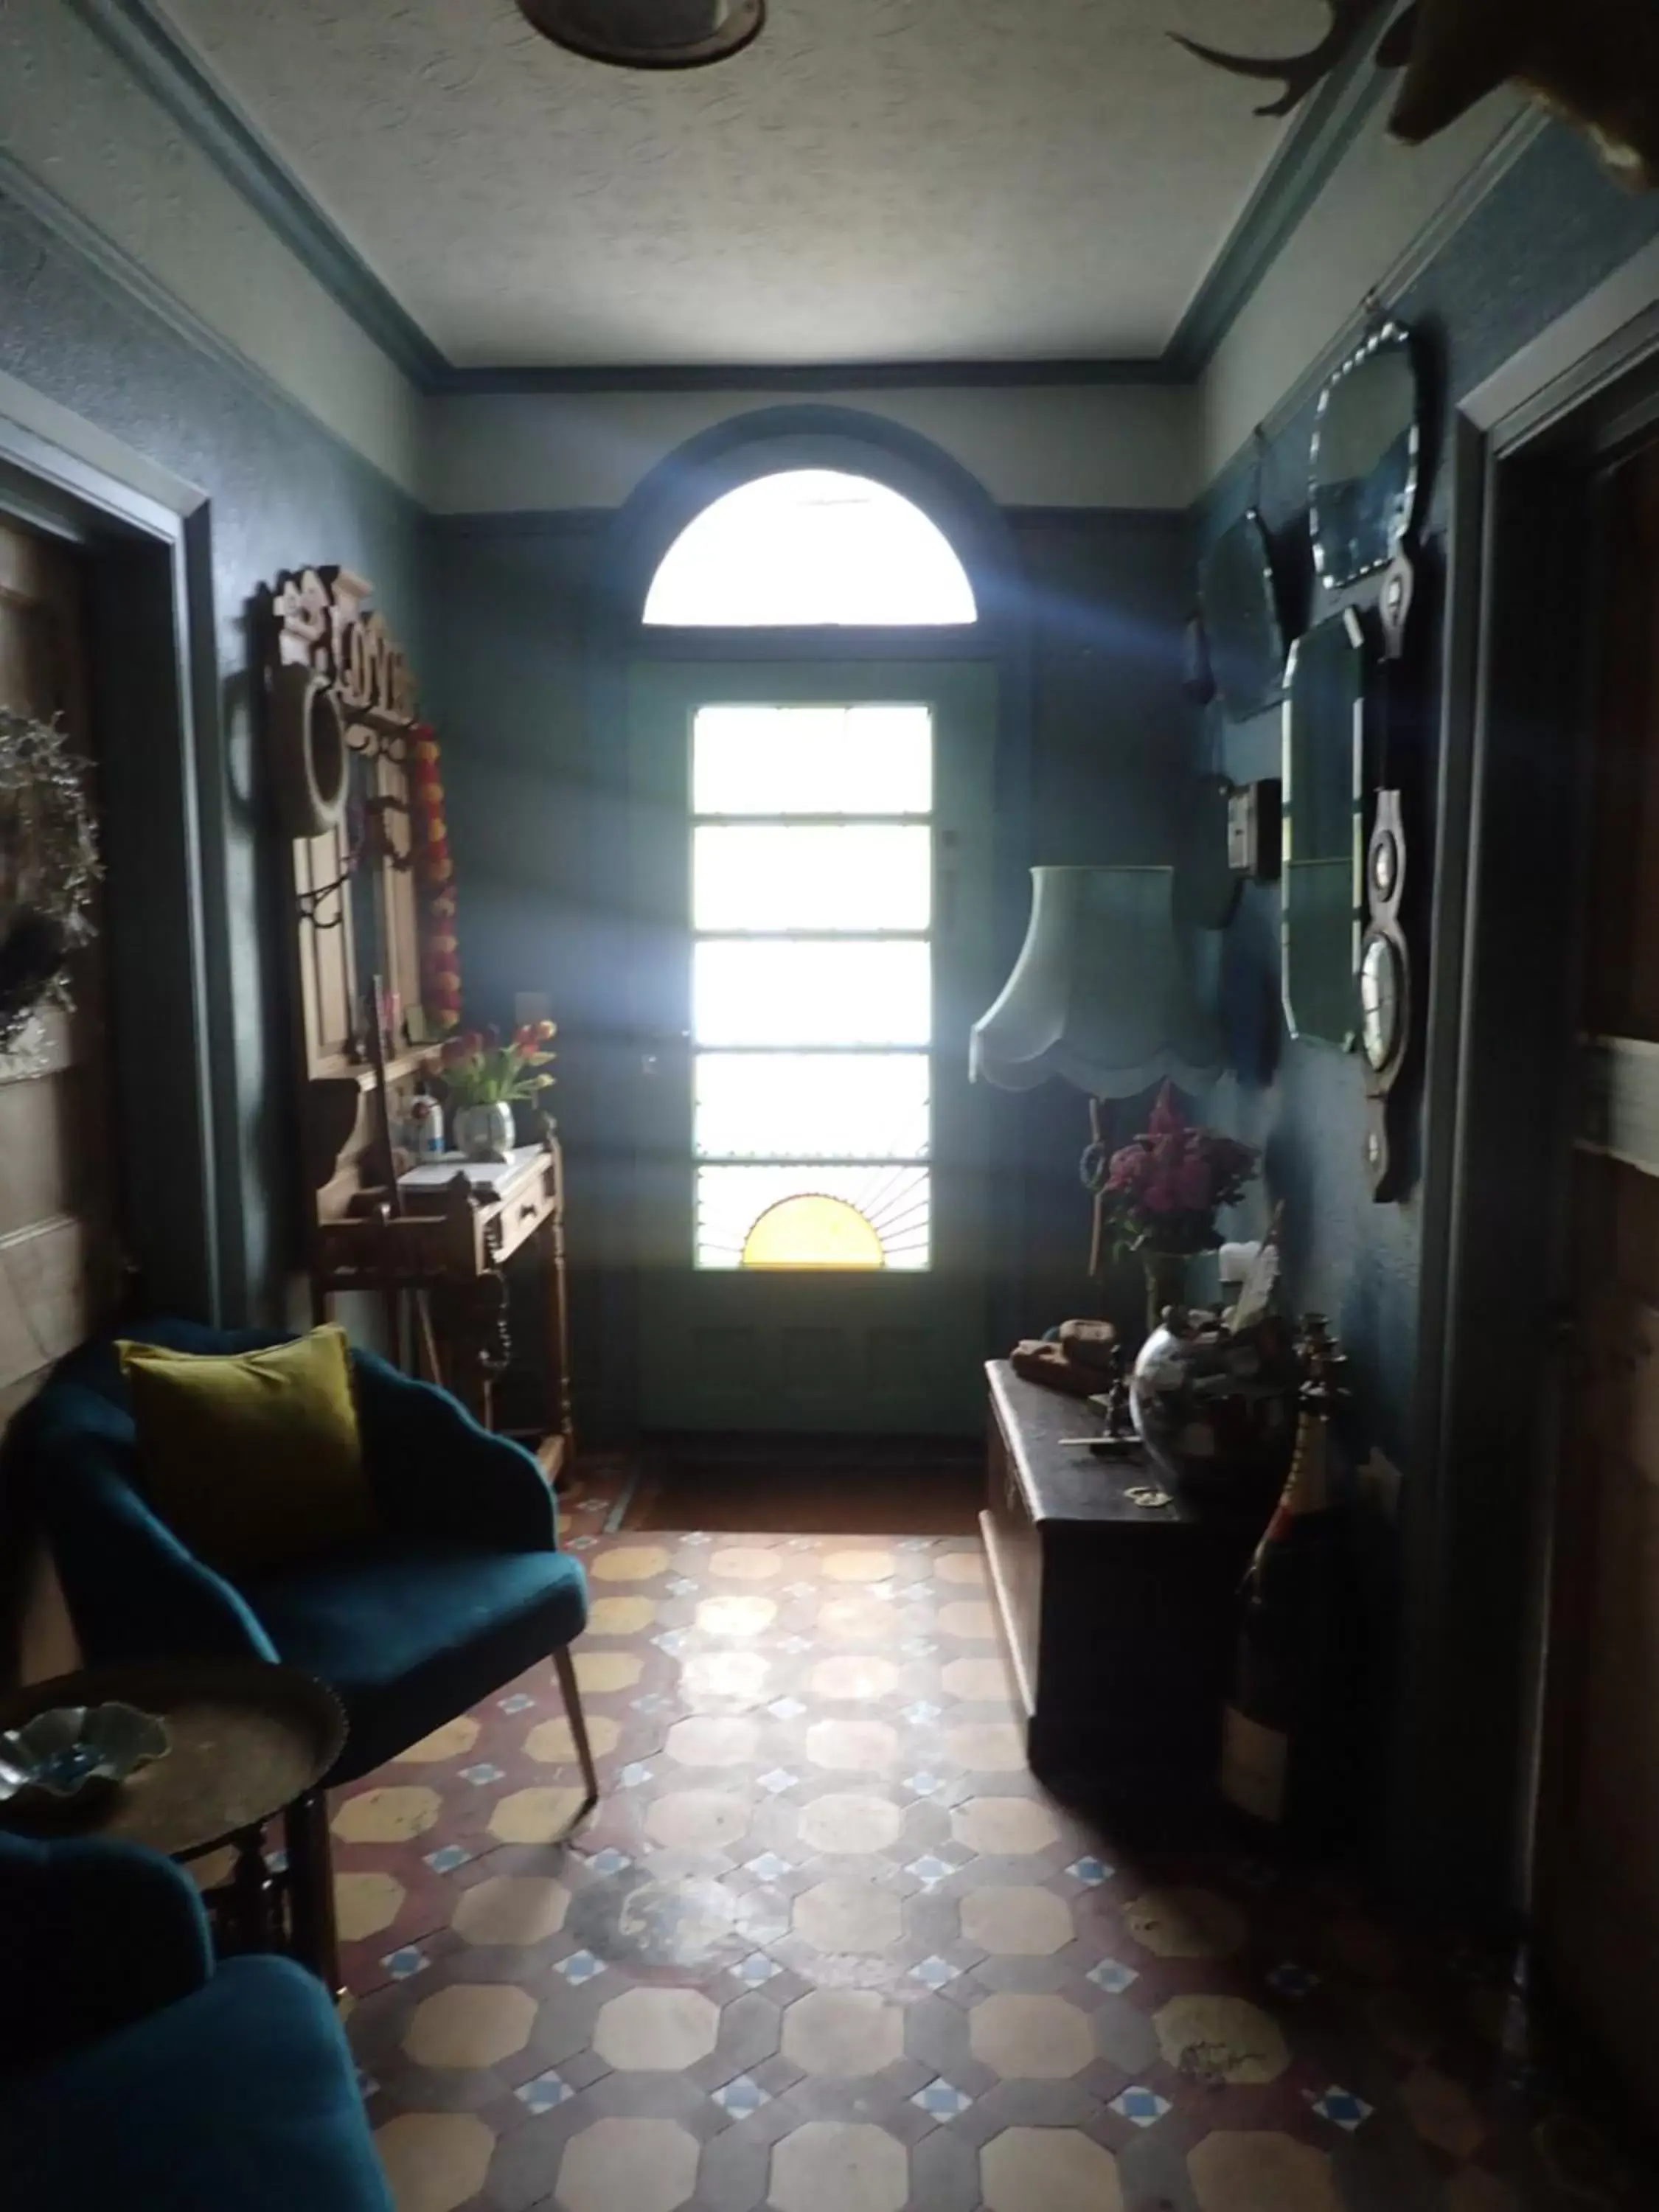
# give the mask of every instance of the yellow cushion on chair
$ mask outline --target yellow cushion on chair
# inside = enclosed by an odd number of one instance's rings
[[[363,1463],[345,1332],[331,1323],[292,1342],[232,1356],[186,1353],[126,1340],[118,1346],[136,1420],[140,1464],[150,1504],[174,1534],[208,1565],[230,1576],[265,1571],[319,1556],[379,1532],[380,1523]]]

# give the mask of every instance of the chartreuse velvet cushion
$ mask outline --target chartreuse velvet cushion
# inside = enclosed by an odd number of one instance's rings
[[[266,1572],[319,1557],[379,1533],[380,1524],[363,1461],[345,1333],[331,1323],[293,1341],[234,1355],[193,1354],[125,1340],[118,1346],[136,1424],[140,1472],[152,1508],[186,1547],[206,1564],[231,1577]]]

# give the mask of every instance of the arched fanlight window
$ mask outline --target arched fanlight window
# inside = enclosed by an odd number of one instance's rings
[[[875,480],[829,470],[793,470],[754,480],[714,501],[681,532],[656,571],[647,599],[643,620],[652,626],[931,626],[973,623],[978,618],[973,589],[961,562],[939,526],[913,502]]]

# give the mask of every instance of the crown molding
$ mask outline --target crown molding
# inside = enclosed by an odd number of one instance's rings
[[[1265,274],[1313,204],[1394,80],[1373,62],[1384,15],[1393,13],[1391,6],[1373,10],[1370,30],[1358,38],[1352,51],[1302,106],[1182,319],[1162,359],[1178,377],[1194,380],[1202,373]]]
[[[448,368],[444,356],[252,125],[201,68],[179,36],[147,0],[69,0],[70,6],[118,58],[276,233],[310,273],[419,390],[434,390]]]
[[[1366,37],[1301,109],[1161,355],[1152,357],[767,365],[755,363],[526,367],[454,365],[410,315],[245,116],[215,84],[150,0],[69,0],[69,4],[131,70],[345,311],[422,393],[436,397],[714,391],[801,392],[1185,384],[1195,380],[1382,96],[1389,79],[1371,64],[1375,40]]]

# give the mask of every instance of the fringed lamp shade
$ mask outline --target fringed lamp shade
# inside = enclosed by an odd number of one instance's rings
[[[713,64],[738,52],[757,35],[765,21],[765,0],[518,0],[522,13],[535,29],[557,45],[589,58],[622,67],[647,70],[685,70]]]
[[[1095,1097],[1127,1099],[1168,1079],[1187,1091],[1203,1089],[1218,1078],[1223,1064],[1213,977],[1200,976],[1202,956],[1196,933],[1177,929],[1172,914],[1173,871],[1168,867],[1034,867],[1033,904],[1025,942],[1003,993],[970,1033],[970,1073],[1004,1089],[1024,1091],[1058,1075]]]

